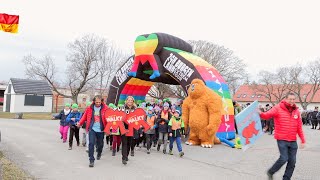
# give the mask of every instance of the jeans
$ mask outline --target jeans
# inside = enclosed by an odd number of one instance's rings
[[[69,142],[69,146],[72,147],[73,141],[73,136],[75,136],[77,143],[78,144],[80,144],[79,135],[79,128],[73,125],[70,126]]]
[[[163,149],[166,150],[167,147],[168,133],[163,133],[159,132],[159,135],[158,146],[161,146],[161,144],[165,144],[164,145]]]
[[[182,152],[181,137],[170,137],[170,141],[169,148],[171,151],[173,149],[173,145],[174,141],[176,141],[177,147],[179,152]]]
[[[146,134],[147,146],[147,150],[151,149],[151,145],[154,137],[156,135],[154,134]]]
[[[298,146],[296,141],[290,142],[291,141],[277,140],[278,148],[279,148],[280,156],[278,160],[275,163],[269,170],[268,172],[272,175],[278,171],[286,162],[287,164],[284,176],[283,175],[283,180],[290,180],[292,176],[295,167],[296,161],[296,157]]]
[[[101,156],[102,151],[103,147],[104,133],[105,132],[95,132],[94,130],[90,130],[89,133],[89,154],[88,152],[89,157],[89,161],[92,162],[96,159],[94,157],[95,143],[97,146],[97,152],[98,156]]]

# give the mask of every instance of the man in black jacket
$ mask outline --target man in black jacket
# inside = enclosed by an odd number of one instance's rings
[[[312,128],[310,129],[316,129],[318,124],[318,118],[317,120],[318,111],[318,107],[315,107],[315,109],[311,114],[312,121],[311,119],[312,124]]]

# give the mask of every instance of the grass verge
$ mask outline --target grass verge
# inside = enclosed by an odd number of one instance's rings
[[[5,180],[35,180],[35,178],[29,175],[5,157],[1,151],[0,152],[0,180],[2,176],[2,179]]]
[[[23,113],[23,117],[21,118],[26,119],[44,120],[50,120],[52,118],[52,114],[54,113]],[[15,113],[1,112],[0,113],[0,118],[10,119],[14,119],[15,117]]]

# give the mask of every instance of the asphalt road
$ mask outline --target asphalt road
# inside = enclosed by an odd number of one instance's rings
[[[266,170],[275,162],[279,155],[276,143],[272,136],[266,134],[251,148],[244,152],[241,150],[233,149],[225,145],[217,145],[211,149],[206,149],[199,147],[191,147],[183,144],[183,150],[186,155],[182,158],[179,157],[175,146],[173,156],[163,154],[153,149],[150,155],[147,154],[144,148],[138,149],[134,157],[129,157],[129,162],[125,167],[121,162],[121,153],[112,158],[111,151],[104,148],[103,154],[101,160],[95,162],[95,168],[88,168],[88,157],[84,147],[75,147],[69,152],[67,143],[63,144],[58,131],[59,127],[59,121],[53,121],[0,119],[0,128],[2,135],[2,140],[0,143],[0,151],[3,151],[6,156],[26,171],[38,179],[50,179],[67,180],[71,179],[86,180],[90,179],[94,180],[101,179],[137,179],[141,180],[146,179],[173,179],[177,180],[200,179],[204,178],[209,179],[267,179],[266,174]],[[309,126],[305,126],[304,128],[307,141],[307,145],[305,149],[298,151],[296,168],[292,179],[320,179],[320,170],[319,166],[320,156],[320,130],[311,130]],[[284,167],[275,175],[275,179],[281,179],[285,168]]]

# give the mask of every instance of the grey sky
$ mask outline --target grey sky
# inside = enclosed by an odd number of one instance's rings
[[[193,1],[170,0],[152,1],[148,0],[124,1],[119,0],[115,1],[92,0],[88,1],[70,0],[43,1],[37,0],[22,1],[18,0],[1,1],[0,13],[16,14],[20,15],[19,34],[13,34],[0,32],[0,80],[7,80],[11,77],[24,78],[24,67],[21,61],[22,57],[28,54],[32,54],[36,56],[42,56],[49,53],[55,58],[57,64],[61,66],[60,73],[64,71],[65,58],[67,53],[67,44],[76,38],[89,33],[93,33],[114,41],[117,45],[125,50],[132,50],[135,37],[141,34],[156,32],[162,32],[174,35],[186,40],[207,40],[232,49],[248,66],[248,70],[253,78],[259,70],[271,70],[283,65],[292,64],[299,61],[306,63],[320,56],[320,29],[319,20],[320,14],[318,1],[302,1],[282,0],[256,1],[258,0],[212,1],[203,0]]]

